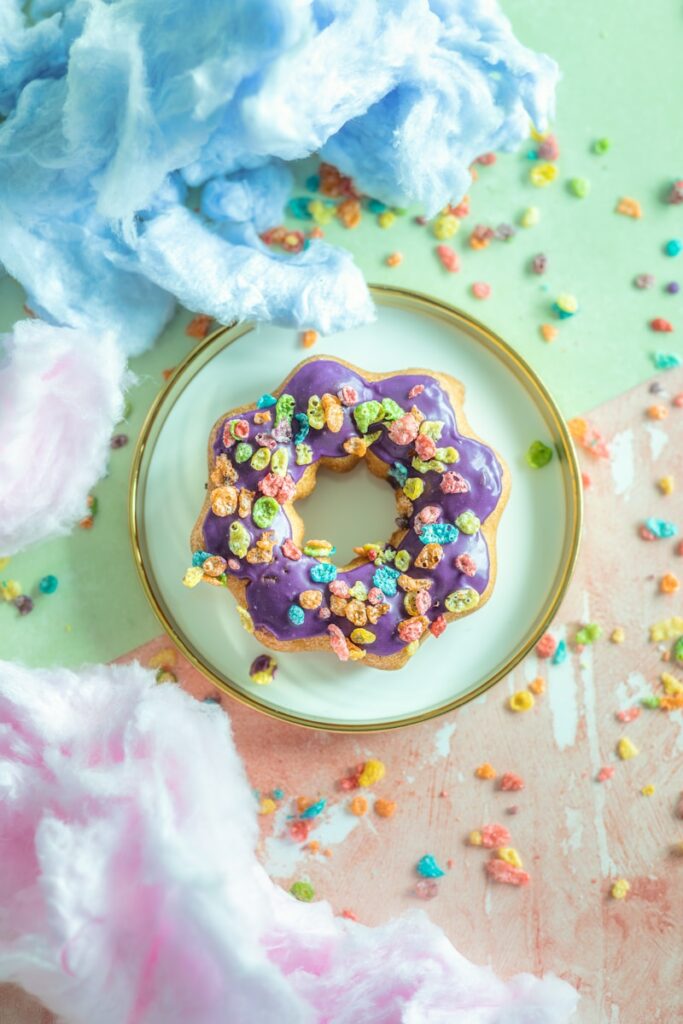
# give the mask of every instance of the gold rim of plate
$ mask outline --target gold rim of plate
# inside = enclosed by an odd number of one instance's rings
[[[181,378],[186,377],[185,387],[206,363],[201,357],[222,336],[225,343],[216,351],[221,351],[255,328],[253,323],[233,324],[221,327],[197,345],[176,368],[155,399],[144,421],[135,449],[129,484],[129,530],[136,567],[146,596],[165,631],[188,660],[206,677],[225,693],[260,712],[291,724],[324,731],[351,733],[379,732],[420,723],[447,713],[475,699],[505,677],[532,649],[551,623],[569,585],[577,559],[583,518],[582,488],[579,465],[570,434],[557,405],[538,376],[518,353],[486,326],[462,311],[438,299],[405,289],[382,285],[369,287],[374,299],[379,304],[401,307],[453,323],[502,361],[526,387],[552,430],[564,477],[567,521],[562,562],[553,588],[536,623],[529,635],[520,642],[506,663],[476,688],[446,703],[418,714],[395,720],[355,724],[311,720],[265,704],[241,689],[230,678],[219,676],[206,665],[201,655],[185,637],[159,600],[143,555],[144,531],[141,522],[142,502],[145,498],[140,477],[143,459],[153,430],[167,397]]]

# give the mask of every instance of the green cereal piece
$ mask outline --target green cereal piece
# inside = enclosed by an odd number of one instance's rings
[[[296,454],[295,459],[297,465],[307,465],[312,462],[313,454],[312,449],[307,443],[297,443],[295,450]]]
[[[322,429],[325,425],[325,416],[320,397],[317,395],[312,395],[309,399],[307,407],[307,415],[310,427],[314,429]]]
[[[567,186],[570,193],[578,198],[584,198],[590,193],[590,183],[586,178],[580,177],[577,177],[570,179]]]
[[[434,471],[438,473],[443,473],[445,470],[445,466],[443,462],[433,459],[425,462],[416,456],[414,456],[411,462],[412,467],[418,472],[424,474],[430,471]]]
[[[472,510],[466,510],[455,519],[455,524],[464,534],[471,535],[475,534],[480,528],[480,520]]]
[[[361,434],[366,434],[372,424],[381,421],[384,417],[385,411],[380,403],[375,400],[370,400],[359,404],[354,408],[353,413],[357,427]]]
[[[435,458],[442,462],[449,464],[455,463],[459,461],[459,454],[455,448],[451,446],[443,448],[437,448],[435,452]]]
[[[412,501],[414,501],[421,496],[424,490],[424,481],[418,477],[409,477],[402,488],[405,495]]]
[[[315,894],[313,887],[309,882],[302,881],[298,881],[293,883],[290,888],[290,892],[298,901],[309,902],[313,901]]]
[[[251,536],[243,524],[237,521],[233,521],[230,526],[229,531],[229,546],[231,553],[240,559],[246,555],[251,542]]]
[[[675,660],[679,662],[683,663],[683,636],[679,637],[674,646],[673,653]]]
[[[552,448],[537,440],[531,444],[526,454],[526,462],[533,468],[541,468],[547,465],[553,459],[553,452]]]
[[[474,608],[478,605],[480,598],[479,593],[471,588],[464,588],[453,592],[446,597],[445,602],[445,606],[449,612],[460,613]]]
[[[236,432],[237,420],[232,420],[228,423],[230,435],[237,440],[238,436]]]
[[[394,562],[397,569],[398,569],[402,572],[406,572],[410,566],[411,562],[411,557],[408,551],[404,549],[397,551]]]
[[[575,641],[578,644],[582,646],[588,645],[594,643],[602,634],[602,629],[597,623],[590,623],[578,630],[576,634]]]
[[[609,151],[611,143],[608,138],[603,137],[595,140],[593,143],[592,148],[593,153],[599,156],[603,155]]]
[[[258,471],[262,471],[269,465],[271,457],[271,453],[269,449],[265,447],[260,447],[252,456],[250,464],[252,468]]]
[[[641,700],[641,705],[649,709],[655,709],[659,708],[660,704],[660,698],[653,694],[645,696]]]
[[[275,475],[283,477],[286,475],[289,461],[289,453],[287,449],[281,446],[272,453],[271,462],[271,470]]]
[[[349,591],[352,597],[364,602],[367,599],[368,593],[366,586],[358,579],[351,587]]]
[[[252,445],[246,442],[239,442],[235,448],[235,461],[238,463],[243,463],[249,460],[252,456],[254,450]]]
[[[277,400],[275,410],[275,426],[285,420],[291,423],[295,409],[295,400],[292,395],[286,393],[281,395]]]
[[[423,420],[419,428],[419,433],[427,436],[436,441],[440,439],[444,425],[444,421],[437,421]]]
[[[383,431],[379,430],[369,434],[364,435],[363,439],[369,448],[370,444],[371,445],[382,436],[382,432]]]
[[[381,404],[384,411],[384,420],[390,422],[398,419],[404,414],[404,410],[391,398],[384,398]]]
[[[270,526],[276,517],[280,507],[278,503],[274,498],[266,496],[262,496],[255,501],[252,511],[252,518],[255,524],[260,528],[264,529]]]

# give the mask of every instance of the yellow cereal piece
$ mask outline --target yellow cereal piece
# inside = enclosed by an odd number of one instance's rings
[[[614,882],[611,888],[611,897],[618,900],[624,899],[630,890],[631,888],[630,884],[626,879],[620,878]]]
[[[376,638],[376,634],[369,630],[359,627],[351,632],[350,638],[354,643],[362,645],[369,645],[375,642]]]
[[[11,602],[22,594],[22,589],[21,585],[18,581],[10,579],[10,580],[0,582],[0,595],[4,601]]]
[[[192,588],[198,585],[201,581],[204,575],[203,570],[201,566],[192,566],[186,570],[182,582],[185,587]]]
[[[533,694],[527,690],[521,690],[513,694],[509,699],[509,706],[512,711],[519,712],[529,711],[534,705],[535,702]]]
[[[655,786],[652,784],[647,784],[641,788],[641,795],[648,797],[655,793]]]
[[[642,218],[642,209],[640,203],[635,199],[631,197],[622,197],[617,204],[616,208],[616,212],[622,215],[638,219]]]
[[[171,648],[165,648],[155,653],[149,660],[147,665],[151,668],[155,668],[166,667],[175,665],[177,658],[177,654],[175,650]]]
[[[545,140],[549,133],[547,132],[540,132],[531,122],[530,129],[530,138],[534,141],[541,142]]]
[[[416,500],[424,492],[424,481],[419,478],[408,478],[403,487],[404,494],[412,501]]]
[[[387,229],[391,227],[396,220],[396,216],[394,212],[389,210],[380,213],[377,218],[377,221],[380,228]]]
[[[254,630],[254,626],[252,618],[247,609],[237,604],[236,608],[242,627],[249,633],[253,634]]]
[[[628,737],[623,737],[618,741],[617,748],[618,757],[623,760],[628,760],[634,758],[639,754],[639,750]]]
[[[650,627],[650,641],[656,643],[668,640],[676,640],[679,636],[683,635],[683,617],[675,616],[657,623]]]
[[[625,638],[625,630],[621,627],[616,627],[610,635],[610,641],[615,644],[620,644],[624,642]]]
[[[523,863],[516,849],[512,847],[502,847],[497,850],[497,856],[509,864],[520,869],[523,868]]]
[[[408,657],[411,657],[415,654],[419,647],[419,640],[415,640],[407,644],[404,650]]]
[[[674,477],[670,475],[662,477],[657,481],[657,485],[662,494],[669,495],[673,493],[674,489]]]
[[[554,181],[558,173],[558,169],[555,164],[546,162],[536,163],[530,168],[529,176],[531,183],[536,187],[544,187]]]
[[[672,675],[669,673],[665,672],[662,673],[660,678],[666,694],[669,696],[674,696],[683,693],[683,684]]]
[[[452,214],[447,213],[443,213],[434,220],[432,226],[432,230],[435,237],[440,240],[446,240],[454,236],[460,228],[460,220]]]
[[[369,787],[380,781],[385,775],[386,770],[383,762],[376,759],[371,759],[365,762],[363,769],[358,779],[359,785],[363,787]]]
[[[0,571],[4,570],[9,563],[10,561],[10,557],[0,557]]]
[[[476,846],[481,846],[483,841],[481,831],[475,830],[469,833],[468,839],[469,845]]]
[[[261,800],[258,813],[261,815],[267,815],[271,814],[276,810],[277,804],[272,798],[266,797]]]
[[[475,776],[481,779],[495,779],[497,774],[493,766],[490,763],[486,762],[475,768]]]
[[[536,207],[528,207],[521,213],[519,220],[520,225],[524,228],[530,228],[536,225],[540,219],[540,210]]]

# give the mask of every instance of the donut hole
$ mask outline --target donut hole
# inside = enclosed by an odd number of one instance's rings
[[[324,466],[318,469],[316,486],[308,496],[297,501],[295,507],[304,524],[303,539],[321,539],[330,541],[337,549],[332,561],[340,568],[355,559],[354,547],[373,542],[387,542],[395,529],[396,509],[395,492],[388,482],[375,476],[367,467],[366,461],[362,458],[353,469],[347,472],[337,472]]]

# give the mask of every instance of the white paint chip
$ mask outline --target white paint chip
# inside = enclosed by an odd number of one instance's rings
[[[634,452],[634,437],[632,428],[615,434],[610,444],[610,461],[615,493],[618,496],[624,496],[628,499],[630,490],[634,482],[635,471]]]

